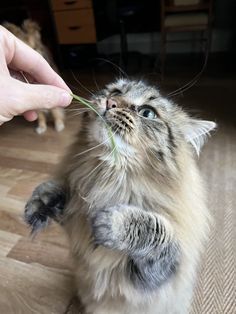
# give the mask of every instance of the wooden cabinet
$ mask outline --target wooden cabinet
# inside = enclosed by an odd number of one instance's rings
[[[57,35],[59,44],[83,44],[96,43],[96,34],[92,2],[91,0],[52,0],[51,3],[52,10],[56,27]]]
[[[51,2],[52,8],[54,11],[67,10],[79,9],[92,8],[92,0],[52,0]]]

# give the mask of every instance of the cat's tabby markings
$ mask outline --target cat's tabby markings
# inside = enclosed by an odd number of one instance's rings
[[[91,99],[96,108],[113,130],[117,153],[115,159],[107,130],[100,118],[92,110],[84,117],[75,142],[66,155],[57,174],[50,183],[44,183],[37,188],[26,206],[25,216],[27,222],[31,224],[34,230],[41,227],[51,219],[59,220],[69,235],[74,262],[78,293],[88,314],[184,314],[188,312],[201,252],[208,235],[209,217],[205,199],[205,189],[196,165],[194,149],[198,155],[207,134],[216,127],[214,122],[199,120],[190,117],[179,107],[170,101],[162,97],[157,89],[140,81],[130,81],[126,79],[120,79],[110,84]],[[42,218],[39,224],[37,217]]]

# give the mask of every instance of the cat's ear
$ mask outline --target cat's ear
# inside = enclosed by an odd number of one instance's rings
[[[210,132],[216,128],[216,123],[211,121],[192,119],[191,119],[187,124],[183,125],[183,131],[185,138],[187,142],[191,143],[195,149],[198,156],[200,153],[201,148]]]

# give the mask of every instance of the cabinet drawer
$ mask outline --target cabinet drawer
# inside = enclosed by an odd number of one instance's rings
[[[96,43],[96,36],[94,18],[92,9],[82,9],[80,10],[67,11],[59,12],[54,12],[55,21],[57,30],[58,38],[60,44],[73,44]]]
[[[51,0],[52,8],[54,11],[69,10],[79,9],[84,8],[82,9],[88,8],[92,8],[92,0]]]

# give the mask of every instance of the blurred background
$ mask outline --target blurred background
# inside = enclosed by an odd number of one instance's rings
[[[236,87],[236,0],[32,0],[0,0],[0,23],[12,23],[19,27],[25,27],[24,20],[30,19],[37,23],[39,27],[37,31],[41,34],[40,51],[65,80],[73,92],[86,98],[116,77],[124,76],[146,80],[160,89],[162,94],[177,103],[194,116],[212,120],[218,124],[218,128],[204,148],[198,162],[208,186],[209,206],[215,221],[199,273],[198,281],[191,314],[236,314],[235,290],[236,274],[236,202],[235,198],[236,176],[236,99],[235,95]],[[71,141],[79,123],[79,115],[73,110],[78,108],[78,104],[72,104],[66,111],[62,120],[52,123],[40,114],[41,122],[30,123],[18,117],[0,127],[0,313],[81,313],[73,306],[76,302],[73,291],[67,240],[58,226],[54,225],[31,241],[28,230],[22,218],[24,206],[32,191],[39,183],[51,177],[62,155]],[[54,118],[59,116],[52,113]]]
[[[236,48],[235,21],[236,4],[234,0],[163,0],[159,1],[153,0],[80,0],[76,1],[50,0],[21,0],[17,1],[9,0],[0,2],[0,23],[7,21],[20,26],[25,19],[30,18],[38,22],[41,28],[43,42],[47,45],[52,52],[57,63],[62,68],[73,68],[104,67],[103,63],[96,58],[105,58],[120,66],[130,74],[137,74],[148,71],[158,76],[165,69],[169,75],[174,71],[180,74],[177,70],[177,64],[193,75],[195,70],[200,70],[204,62],[204,53],[208,50],[211,56],[208,65],[208,69],[213,76],[221,71],[233,75],[235,63],[234,56]]]
[[[115,77],[120,76],[120,69],[129,75],[149,80],[160,86],[162,90],[173,91],[192,81],[196,74],[202,71],[202,78],[233,79],[235,73],[236,29],[235,15],[236,11],[236,2],[232,0],[150,0],[146,1],[142,0],[39,0],[31,1],[27,0],[9,0],[0,2],[0,23],[10,22],[20,26],[24,20],[30,18],[39,24],[43,43],[48,47],[63,77],[73,86],[78,88],[78,84],[72,76],[71,71],[80,80],[81,84],[89,85],[92,90],[96,89],[97,81],[100,87]],[[200,80],[196,80],[197,87]],[[216,103],[213,107],[219,107]]]
[[[236,31],[235,15],[236,11],[236,2],[232,0],[150,0],[146,1],[142,0],[39,0],[31,1],[27,0],[9,0],[0,2],[0,23],[10,22],[20,26],[24,20],[30,18],[39,24],[43,43],[49,48],[61,73],[73,87],[78,85],[72,77],[71,72],[85,85],[96,86],[99,80],[99,87],[121,74],[119,68],[128,75],[145,78],[157,84],[164,90],[172,91],[190,82],[197,74],[203,70],[203,77],[225,79],[232,79],[235,73]]]

